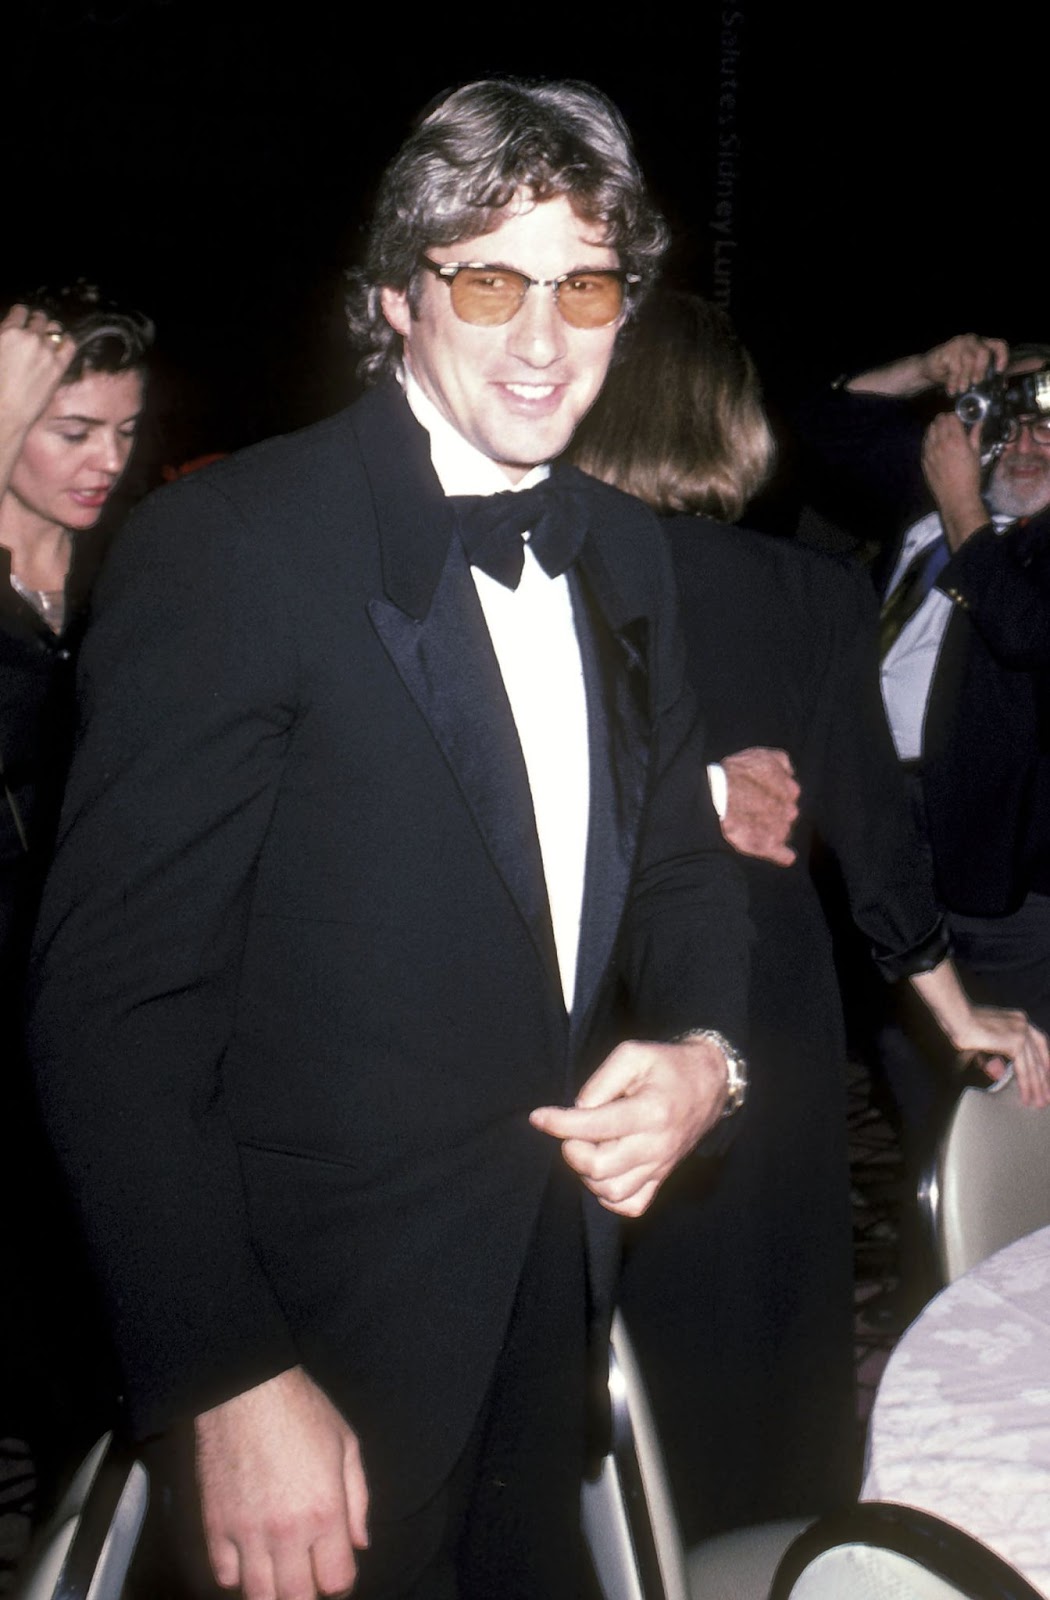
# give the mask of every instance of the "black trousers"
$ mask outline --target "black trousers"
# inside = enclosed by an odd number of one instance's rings
[[[543,1203],[487,1398],[462,1456],[431,1500],[408,1517],[386,1521],[381,1505],[371,1508],[369,1548],[361,1553],[354,1600],[578,1600],[584,1585],[578,1505],[584,1466],[587,1374],[587,1312],[586,1275],[578,1182],[558,1160]],[[143,1450],[151,1475],[151,1515],[130,1586],[136,1600],[207,1600],[225,1594],[211,1579],[200,1522],[189,1428]]]

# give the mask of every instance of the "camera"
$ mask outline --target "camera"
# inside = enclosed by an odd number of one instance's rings
[[[1041,418],[1050,416],[1050,371],[1038,371],[1012,376],[996,375],[986,379],[962,394],[955,400],[955,413],[967,428],[983,424],[982,450],[993,450],[1002,445],[1009,436],[1011,423],[1017,418],[1034,416]]]

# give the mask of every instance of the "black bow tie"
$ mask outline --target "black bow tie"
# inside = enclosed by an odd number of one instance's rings
[[[513,591],[519,585],[524,563],[523,533],[530,532],[529,546],[545,572],[552,577],[560,576],[573,564],[582,549],[588,526],[589,497],[586,491],[573,485],[546,481],[522,492],[507,491],[485,496],[450,496],[448,502],[456,517],[460,538],[470,565],[483,571]]]

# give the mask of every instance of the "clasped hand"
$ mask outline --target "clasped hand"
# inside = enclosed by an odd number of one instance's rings
[[[562,1141],[563,1156],[605,1208],[627,1218],[644,1213],[667,1176],[719,1119],[726,1102],[727,1070],[724,1054],[711,1040],[699,1038],[671,1044],[628,1041],[615,1049],[582,1088],[573,1107],[546,1106],[531,1112],[530,1121],[535,1128]]]

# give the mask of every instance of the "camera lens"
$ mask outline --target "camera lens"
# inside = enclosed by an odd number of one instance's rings
[[[982,421],[988,411],[989,397],[975,388],[957,397],[955,404],[955,415],[968,427],[972,427]]]

